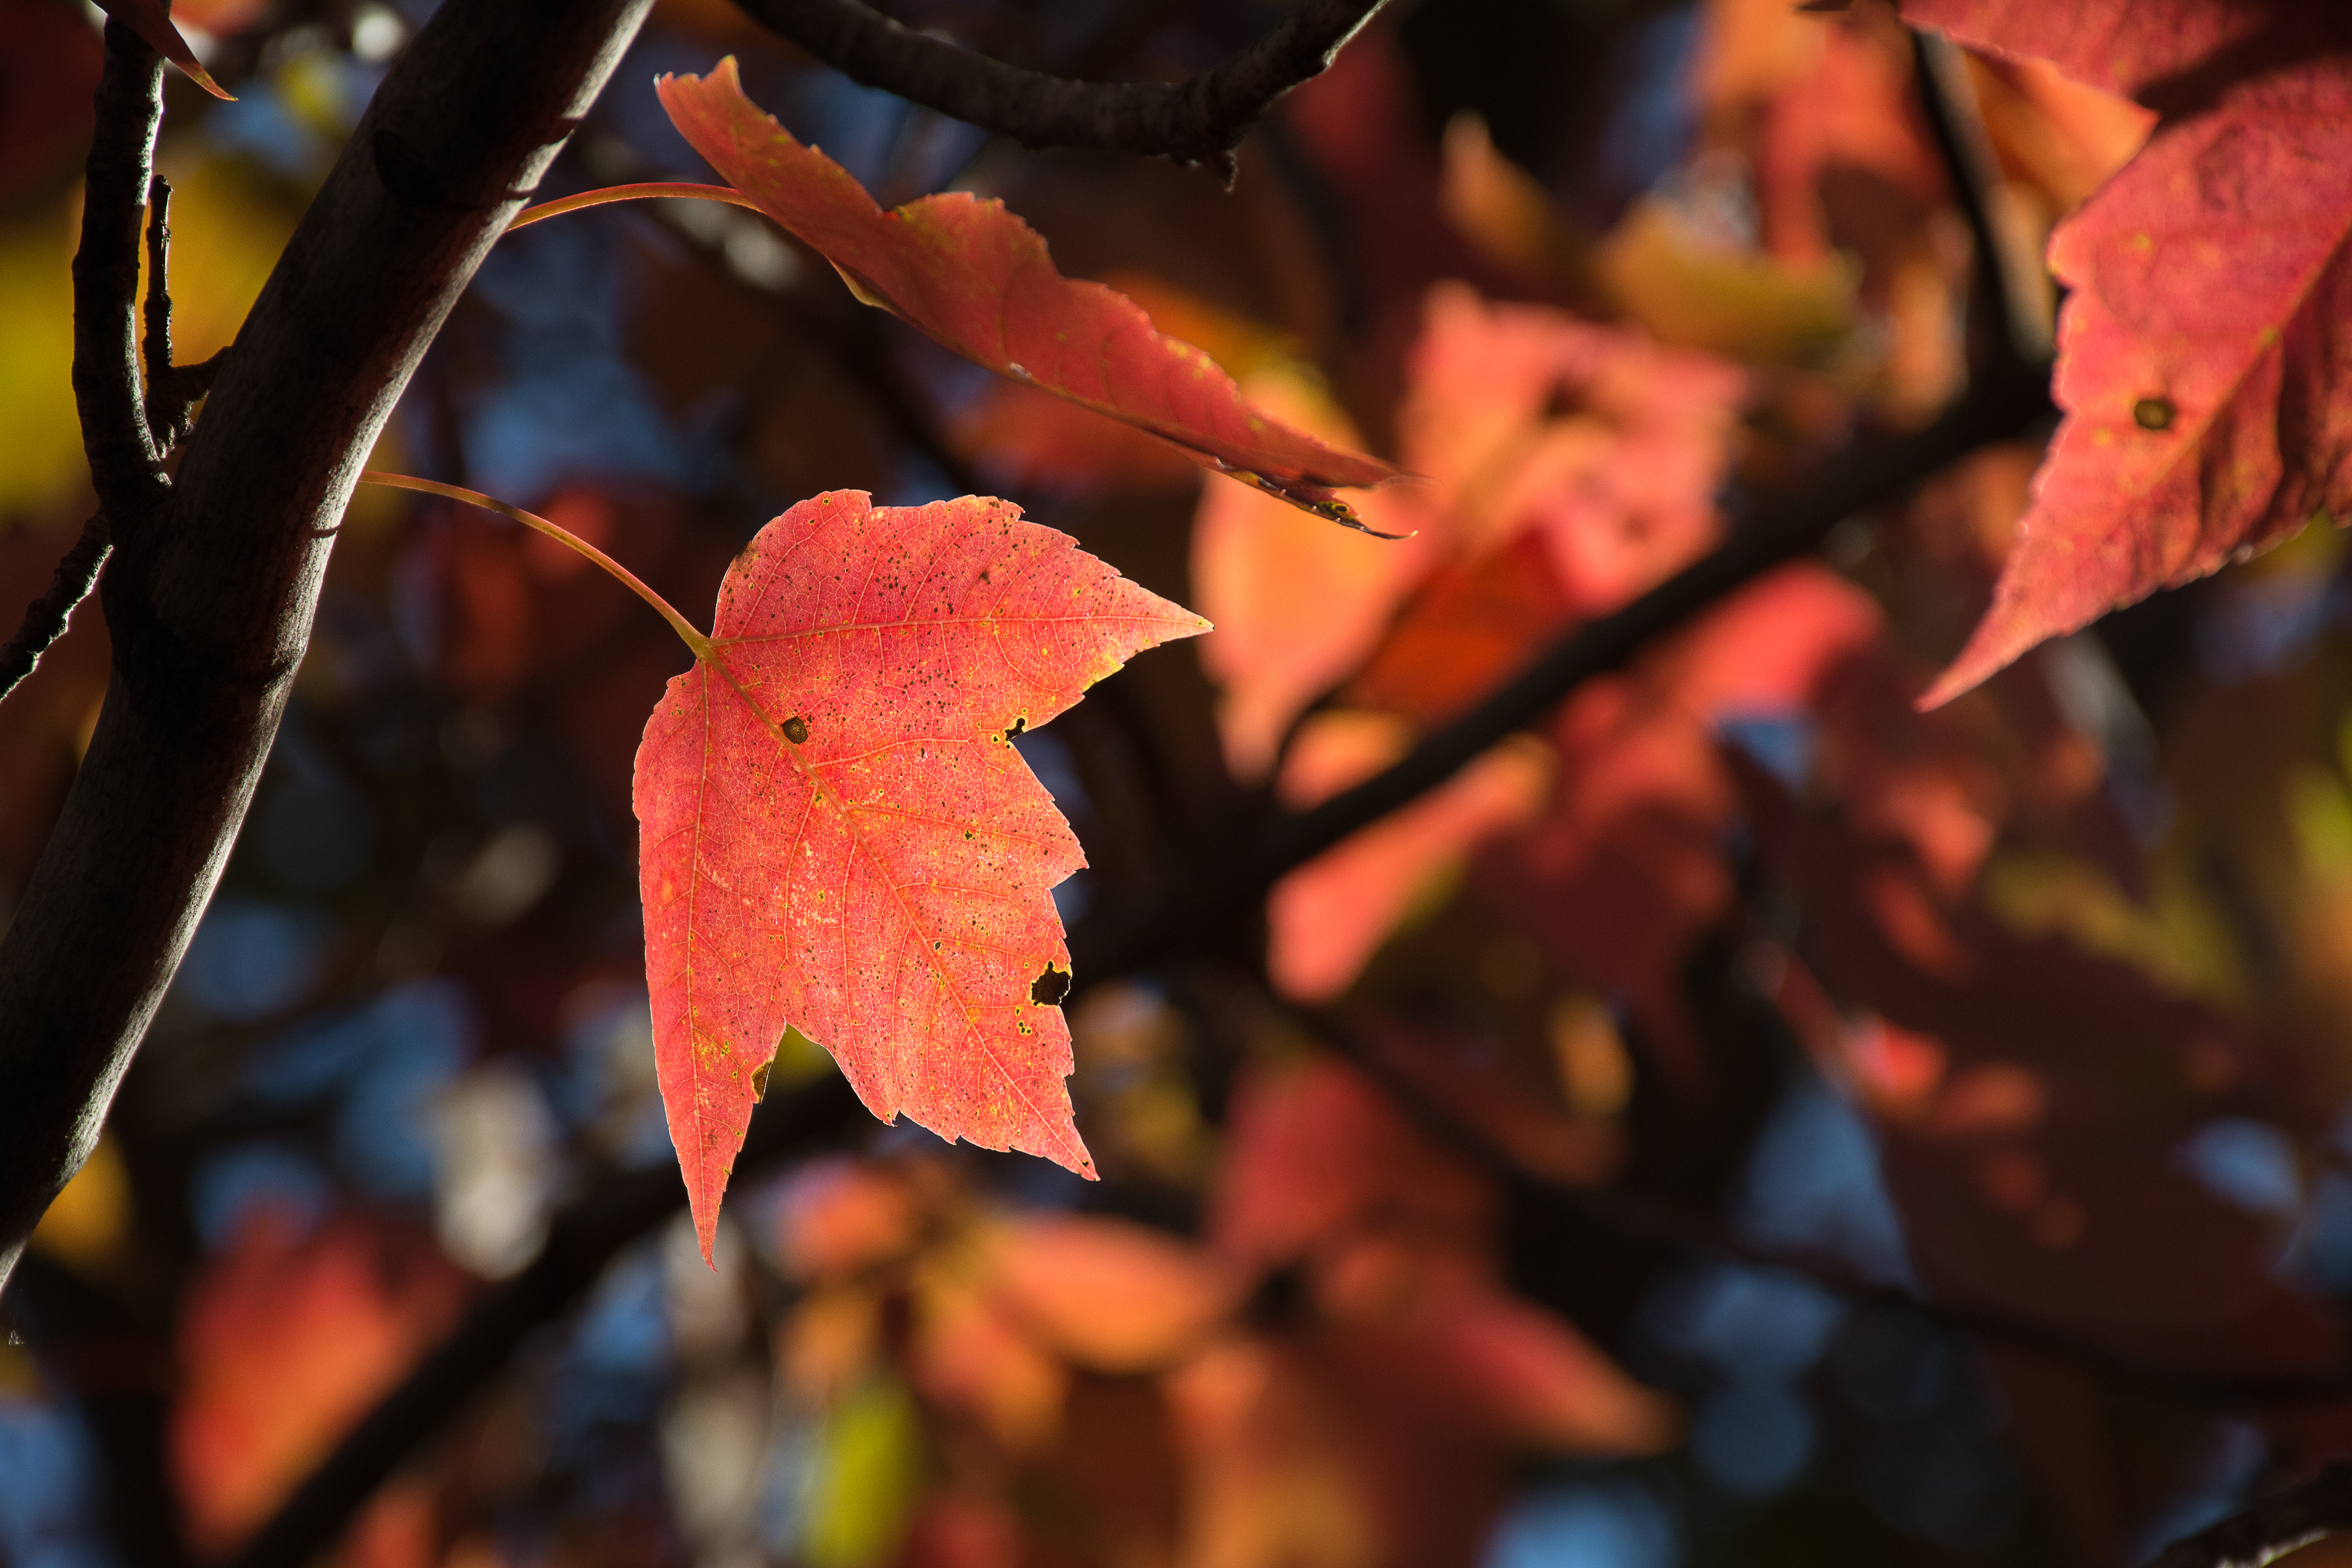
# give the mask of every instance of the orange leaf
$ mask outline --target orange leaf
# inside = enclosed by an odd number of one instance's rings
[[[1486,694],[1523,663],[1539,643],[1563,628],[1570,614],[1543,542],[1532,534],[1522,534],[1509,545],[1468,563],[1444,564],[1425,579],[1356,677],[1352,696],[1369,706],[1398,712],[1427,724],[1449,720]]]
[[[1016,1224],[1006,1237],[994,1289],[1013,1318],[1065,1360],[1094,1371],[1127,1374],[1160,1367],[1193,1347],[1239,1300],[1238,1280],[1210,1256],[1169,1237],[1125,1221],[1073,1215],[1039,1215]]]
[[[1298,1001],[1325,1002],[1343,993],[1405,913],[1414,896],[1433,878],[1456,863],[1476,844],[1531,816],[1545,792],[1547,764],[1537,747],[1518,742],[1496,747],[1433,791],[1361,831],[1281,879],[1269,896],[1269,973],[1278,989]],[[1392,763],[1410,747],[1410,734],[1401,722],[1375,715],[1335,711],[1310,720],[1286,760],[1276,794],[1295,810],[1310,806]]]
[[[1206,629],[1205,623],[1133,584],[1002,500],[968,498],[911,509],[875,509],[864,492],[829,492],[770,522],[730,570],[719,595],[710,660],[673,679],[644,731],[635,781],[658,1077],[706,1257],[729,1170],[787,1023],[829,1048],[867,1106],[887,1121],[902,1112],[944,1137],[1040,1153],[1091,1176],[1068,1100],[1069,1033],[1057,1005],[1070,962],[1049,889],[1085,863],[1076,840],[1009,738],[1061,712],[1137,650]]]
[[[998,201],[959,192],[929,195],[885,213],[852,175],[814,148],[803,145],[744,96],[731,56],[708,77],[664,76],[656,89],[680,133],[726,178],[773,219],[830,260],[861,300],[891,312],[972,362],[1140,428],[1173,444],[1203,466],[1245,478],[1318,514],[1353,523],[1352,513],[1330,493],[1333,487],[1375,485],[1398,476],[1391,465],[1327,446],[1250,405],[1226,374],[1200,349],[1160,334],[1139,306],[1101,284],[1066,279],[1055,268],[1043,239]]]
[[[1200,647],[1202,667],[1223,689],[1217,716],[1228,764],[1237,776],[1255,782],[1265,777],[1289,724],[1320,694],[1344,680],[1379,639],[1390,617],[1432,556],[1435,537],[1414,537],[1379,550],[1295,516],[1274,496],[1230,486],[1209,486],[1202,493],[1192,536],[1192,572],[1200,605],[1218,626]],[[1276,366],[1251,374],[1249,391],[1280,416],[1333,439],[1353,439],[1345,417],[1319,387],[1290,367]],[[1402,489],[1368,497],[1364,509],[1376,527],[1409,532],[1413,527],[1411,492]]]
[[[2047,6],[2010,0],[1911,0],[1906,13],[1976,45],[2045,58],[2086,81],[2156,101],[2195,72],[2198,108],[2166,120],[2144,150],[2053,235],[2051,267],[2071,291],[2061,320],[2054,395],[2065,413],[1988,616],[1924,700],[1937,703],[1974,685],[2036,643],[2283,540],[2317,514],[2352,515],[2352,404],[2339,370],[2352,349],[2352,16],[2336,5],[2262,7],[2194,0]]]
[[[181,1316],[178,1349],[185,1377],[171,1422],[171,1458],[194,1545],[207,1556],[233,1548],[260,1523],[324,1453],[452,1322],[464,1298],[462,1279],[422,1237],[387,1226],[345,1217],[301,1238],[282,1211],[264,1207],[241,1225],[226,1250],[196,1279]]]

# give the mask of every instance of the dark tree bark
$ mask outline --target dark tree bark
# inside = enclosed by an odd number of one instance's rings
[[[306,645],[323,570],[359,468],[424,352],[502,226],[519,210],[635,34],[650,0],[458,0],[437,12],[385,80],[245,322],[173,486],[126,510],[109,489],[152,456],[125,437],[147,437],[135,379],[136,315],[120,253],[135,262],[139,224],[109,202],[100,265],[120,300],[100,322],[108,377],[75,375],[117,551],[100,588],[116,653],[105,705],[81,770],[0,951],[0,1284],[40,1215],[92,1148],[111,1098],[210,896],[253,792]],[[118,164],[137,122],[100,87],[100,138]],[[144,152],[106,175],[146,195]],[[163,484],[126,489],[133,504]]]
[[[1083,82],[1016,68],[906,27],[857,0],[738,0],[744,11],[850,79],[1034,147],[1076,147],[1156,156],[1211,166],[1231,181],[1234,151],[1259,118],[1286,92],[1322,72],[1339,50],[1380,7],[1383,0],[1305,0],[1259,42],[1215,69],[1186,82]]]

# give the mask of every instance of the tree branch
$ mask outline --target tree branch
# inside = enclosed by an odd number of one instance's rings
[[[2352,1466],[2332,1465],[2309,1480],[2273,1496],[2213,1525],[2173,1542],[2154,1559],[2148,1568],[2259,1568],[2298,1548],[2352,1525]]]
[[[137,296],[141,222],[148,194],[153,146],[162,114],[162,59],[119,21],[105,26],[105,62],[95,97],[95,130],[87,164],[80,241],[72,266],[75,305],[74,353],[71,377],[83,440],[101,508],[122,533],[161,505],[168,490],[142,412],[138,357]]]
[[[137,345],[126,264],[135,267],[139,226],[121,215],[147,193],[148,168],[114,101],[157,80],[152,57],[134,74],[111,26],[89,206],[76,280],[119,287],[120,308],[77,333],[106,358],[76,361],[86,428],[109,432],[100,490],[117,546],[100,585],[116,658],[101,715],[67,803],[0,948],[0,1284],[37,1220],[92,1147],[117,1085],[187,944],[240,826],[306,646],[325,563],[358,470],[418,360],[492,242],[525,200],[633,36],[650,0],[508,0],[508,4],[442,7],[387,76],[244,324],[177,475],[148,519],[121,511],[108,489],[132,455],[149,477],[139,500],[163,485],[146,453],[126,450],[124,431],[144,437],[131,357]]]
[[[1975,256],[1976,289],[1986,329],[1981,339],[1993,352],[2024,363],[2046,363],[2053,352],[2052,323],[2041,313],[2027,314],[2022,306],[2037,294],[2042,260],[2020,237],[1999,202],[2002,183],[1995,155],[1980,117],[1964,55],[1940,35],[1913,31],[1915,78],[1922,110],[1971,239]]]
[[[1015,68],[909,29],[856,0],[738,0],[743,11],[852,79],[1031,146],[1087,148],[1168,158],[1211,166],[1231,183],[1234,147],[1282,94],[1319,74],[1383,0],[1302,0],[1271,34],[1217,68],[1184,83],[1087,83]]]
[[[109,552],[111,542],[104,511],[88,518],[75,544],[61,558],[45,592],[28,605],[19,627],[0,648],[0,701],[35,668],[41,656],[65,631],[73,610],[89,594]]]
[[[1174,883],[1131,914],[1108,907],[1070,933],[1075,984],[1083,987],[1182,950],[1255,902],[1285,874],[1440,784],[1513,732],[1538,721],[1585,680],[1621,668],[1644,646],[1773,567],[1810,552],[1843,519],[1896,499],[1943,468],[1990,443],[2019,435],[2052,413],[2046,376],[2037,369],[1997,364],[1931,426],[1907,435],[1861,441],[1830,461],[1805,492],[1759,506],[1718,549],[1614,613],[1573,627],[1482,703],[1427,738],[1395,765],[1307,812],[1278,816],[1244,845],[1190,858]]]
[[[458,1327],[354,1427],[229,1564],[229,1568],[300,1568],[334,1543],[373,1492],[509,1361],[531,1331],[561,1316],[593,1284],[615,1254],[686,1206],[686,1192],[675,1162],[666,1158],[654,1166],[612,1174],[555,1217],[541,1252],[519,1275],[478,1299]],[[831,1073],[758,1109],[734,1167],[737,1180],[782,1158],[806,1155],[856,1130],[867,1114],[843,1077]]]

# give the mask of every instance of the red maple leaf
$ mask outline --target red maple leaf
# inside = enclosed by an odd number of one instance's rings
[[[670,684],[646,727],[635,772],[648,969],[659,1081],[706,1256],[730,1168],[787,1023],[830,1049],[869,1109],[887,1121],[902,1113],[945,1137],[1035,1152],[1091,1176],[1065,1084],[1073,1059],[1060,1007],[1070,960],[1049,889],[1085,862],[1076,839],[1009,739],[1057,715],[1135,652],[1208,627],[996,499],[967,498],[912,509],[874,508],[865,493],[843,491],[806,500],[765,527],[726,575],[706,657]]]
[[[664,76],[655,87],[681,135],[759,209],[826,258],[862,300],[890,312],[972,362],[1147,431],[1202,463],[1333,520],[1361,527],[1331,488],[1377,485],[1400,474],[1388,463],[1328,447],[1249,405],[1231,379],[1202,350],[1159,332],[1142,308],[1100,283],[1066,279],[1055,268],[1043,238],[998,201],[960,192],[929,195],[885,212],[850,174],[815,149],[800,143],[743,94],[731,56],[706,77]]]
[[[2063,6],[2014,0],[1906,0],[1906,16],[1995,52],[2045,58],[2083,81],[2135,98],[2165,116],[2145,149],[2053,234],[2050,264],[2071,292],[2061,320],[2055,395],[2065,413],[1988,616],[1925,700],[1939,701],[1972,686],[2034,644],[2279,541],[2318,514],[2352,515],[2352,405],[2341,370],[2352,350],[2352,10],[2339,5],[2216,0],[2096,0]]]

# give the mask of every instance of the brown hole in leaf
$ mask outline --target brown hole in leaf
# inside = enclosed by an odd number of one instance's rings
[[[1058,1005],[1069,994],[1073,979],[1068,972],[1049,964],[1032,983],[1031,996],[1033,1003],[1042,1005]]]
[[[1004,731],[1005,739],[1010,740],[1024,732],[1026,726],[1025,714],[1015,717]]]
[[[2176,411],[2173,404],[2162,395],[2139,398],[2134,405],[2133,415],[2136,423],[2144,429],[2159,432],[2168,429],[2174,419]]]
[[[783,734],[788,741],[796,745],[803,743],[807,741],[810,731],[806,719],[795,714],[784,721],[781,727]]]
[[[753,1069],[750,1079],[755,1100],[763,1100],[772,1063],[761,1063]]]

